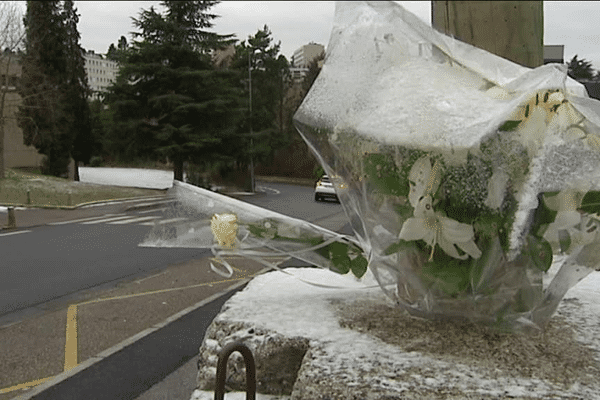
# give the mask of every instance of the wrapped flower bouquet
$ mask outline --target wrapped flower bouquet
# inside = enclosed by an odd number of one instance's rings
[[[430,318],[465,318],[505,329],[542,328],[554,312],[565,292],[600,264],[600,216],[600,180],[600,102],[588,98],[583,86],[569,79],[564,65],[548,65],[531,70],[439,33],[393,2],[341,2],[336,5],[336,19],[322,70],[295,117],[296,126],[329,175],[337,175],[346,183],[337,189],[339,197],[381,288],[394,300],[414,315]]]

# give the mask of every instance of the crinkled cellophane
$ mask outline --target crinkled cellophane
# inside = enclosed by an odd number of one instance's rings
[[[427,318],[464,318],[510,330],[541,329],[553,314],[566,291],[600,265],[599,213],[600,209],[600,103],[587,97],[584,87],[567,77],[564,65],[548,65],[531,70],[438,33],[394,2],[338,2],[334,26],[322,71],[295,116],[296,127],[334,182],[339,198],[368,260],[368,266],[387,295],[412,314]]]

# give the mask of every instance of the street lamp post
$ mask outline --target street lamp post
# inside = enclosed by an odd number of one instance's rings
[[[250,121],[249,126],[250,124],[250,134],[251,144],[250,142],[251,156],[250,164],[251,172],[251,192],[254,193],[255,191],[255,178],[254,174],[253,151],[253,139],[252,116],[252,80],[251,73],[252,69],[251,64],[251,57],[253,54],[254,50],[251,52],[249,48],[248,54],[248,58],[249,84],[249,103]]]

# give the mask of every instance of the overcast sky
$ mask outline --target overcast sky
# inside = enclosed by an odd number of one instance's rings
[[[244,40],[266,24],[271,29],[273,40],[281,42],[281,53],[290,59],[294,51],[302,45],[314,42],[327,45],[332,27],[335,2],[297,1],[224,1],[210,10],[221,17],[215,20],[213,31],[220,34],[236,34],[237,39]],[[544,28],[545,44],[565,44],[565,61],[569,60],[576,54],[581,58],[591,61],[595,69],[600,69],[600,2],[592,1],[585,2],[565,1],[544,1]],[[79,29],[81,34],[81,43],[84,48],[99,53],[105,53],[111,43],[116,43],[122,34],[130,40],[130,33],[134,28],[131,23],[131,17],[137,17],[141,8],[147,9],[152,5],[159,5],[158,1],[75,1],[80,15]],[[430,25],[431,11],[430,1],[397,1]]]

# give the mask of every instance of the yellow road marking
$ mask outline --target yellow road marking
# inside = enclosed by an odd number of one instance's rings
[[[181,290],[222,283],[242,280],[255,275],[255,274],[231,279],[204,283],[182,287],[165,289],[128,295],[118,296],[107,298],[97,299],[75,304],[69,306],[67,312],[66,338],[65,343],[65,356],[64,371],[67,371],[77,366],[78,360],[77,329],[77,307],[82,305],[112,300],[124,299],[179,290]],[[46,378],[39,380],[26,383],[0,390],[0,393],[3,393],[31,386],[35,386],[51,378]]]
[[[24,383],[20,384],[14,386],[1,389],[0,390],[0,394],[8,393],[14,391],[24,389],[31,387],[36,386],[54,377],[46,377],[48,378],[44,378]]]
[[[77,328],[77,304],[68,306],[67,317],[66,333],[65,350],[65,354],[64,371],[67,371],[77,366],[78,360]]]

